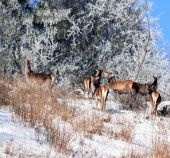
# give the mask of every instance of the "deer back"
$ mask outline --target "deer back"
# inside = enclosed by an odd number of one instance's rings
[[[52,87],[54,83],[55,77],[53,74],[49,74],[39,73],[32,71],[30,66],[30,62],[29,60],[25,60],[25,78],[27,83],[32,86],[45,86],[49,88],[53,88]]]
[[[130,80],[118,80],[114,81],[113,80],[110,84],[109,82],[109,86],[112,90],[116,90],[120,91],[124,90],[128,90],[132,89],[132,88],[134,81]]]
[[[142,95],[146,95],[149,94],[148,85],[147,84],[143,84],[135,82],[134,82],[132,87],[135,93],[138,93]]]
[[[157,107],[158,105],[161,101],[161,96],[159,92],[157,91],[153,91],[151,94],[152,101]]]

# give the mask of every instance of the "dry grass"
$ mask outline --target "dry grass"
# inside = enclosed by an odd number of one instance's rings
[[[63,130],[61,131],[60,127],[55,125],[54,121],[53,123],[54,118],[59,117],[64,121],[68,121],[72,119],[74,117],[75,113],[75,109],[71,107],[69,107],[65,104],[59,104],[54,97],[54,93],[48,90],[40,89],[29,88],[29,89],[24,86],[25,84],[22,80],[18,80],[12,81],[5,77],[5,81],[5,85],[4,82],[0,82],[0,89],[2,93],[0,97],[0,105],[11,105],[10,107],[11,111],[15,113],[15,117],[12,117],[16,120],[14,121],[22,120],[25,124],[27,126],[31,127],[35,129],[36,133],[37,140],[41,140],[40,139],[39,137],[43,134],[48,143],[62,152],[66,152],[68,148],[68,145],[71,140],[72,136],[72,132],[68,131]],[[0,81],[4,81],[4,80],[0,80]]]
[[[74,107],[67,106],[67,104],[65,103],[60,103],[58,107],[57,105],[57,112],[56,110],[57,115],[61,117],[64,121],[71,122],[72,118],[74,118],[76,114],[76,111]]]
[[[147,158],[145,154],[142,154],[140,153],[136,151],[138,150],[132,149],[131,152],[126,155],[121,157],[122,158]]]
[[[14,158],[12,157],[21,158],[29,158],[27,157],[32,158],[49,158],[50,153],[51,151],[44,152],[39,154],[33,151],[28,150],[23,147],[22,145],[18,146],[16,146],[16,144],[12,141],[14,140],[10,140],[9,142],[7,141],[3,142],[3,147],[4,147],[1,151],[4,156],[4,158]],[[57,154],[56,157],[58,156]]]
[[[143,154],[137,153],[134,151],[132,152],[128,155],[127,154],[126,158],[128,157],[129,158],[145,158],[145,156],[141,155]]]
[[[89,116],[84,116],[78,120],[76,120],[73,124],[75,130],[77,131],[81,131],[93,134],[100,134],[102,133],[103,123],[104,121],[102,117],[98,114],[94,112]]]
[[[45,135],[47,142],[49,142],[51,146],[55,148],[60,152],[67,153],[69,150],[69,144],[71,143],[73,136],[73,132],[66,128],[67,127],[61,128],[59,124],[58,124],[54,126],[54,124],[50,123],[46,129],[48,130],[45,131]],[[52,122],[52,121],[53,120],[49,121]]]
[[[0,106],[9,105],[10,103],[10,98],[8,93],[9,93],[10,90],[11,92],[11,87],[9,86],[13,83],[12,82],[11,78],[3,76],[0,76]]]
[[[166,124],[168,123],[166,122],[167,123],[164,122],[160,121],[162,122],[158,122],[157,125],[159,130],[159,134],[162,134],[167,135],[167,131],[168,129]]]
[[[129,142],[132,140],[133,136],[133,131],[134,127],[132,123],[129,121],[128,121],[124,118],[120,116],[121,117],[116,117],[116,120],[115,118],[114,122],[118,127],[116,131],[112,128],[106,128],[106,132],[108,136],[112,139],[119,139]]]
[[[114,117],[113,122],[115,124],[119,125],[123,125],[128,121],[121,115]]]
[[[170,158],[170,147],[168,142],[167,139],[161,139],[161,138],[157,136],[155,139],[154,141],[153,139],[153,145],[149,153],[149,156],[152,158]]]
[[[54,95],[58,97],[59,98],[68,99],[69,98],[73,99],[76,98],[74,99],[79,98],[84,98],[80,95],[81,93],[81,91],[73,91],[73,89],[67,89],[63,87],[54,87],[53,89]]]

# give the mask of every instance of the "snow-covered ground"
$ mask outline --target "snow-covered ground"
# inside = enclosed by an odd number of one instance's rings
[[[70,158],[74,157],[79,158],[99,158],[108,158],[112,157],[119,158],[127,157],[129,158],[136,154],[142,155],[141,158],[146,157],[150,158],[149,154],[153,149],[154,144],[158,143],[163,148],[166,144],[170,152],[170,118],[164,117],[158,117],[154,119],[147,118],[148,114],[144,112],[138,112],[123,110],[120,103],[111,99],[106,102],[107,108],[104,112],[98,110],[94,99],[79,99],[73,98],[62,99],[56,98],[60,103],[64,102],[67,104],[60,104],[76,108],[76,115],[68,121],[64,121],[60,116],[56,116],[53,123],[61,129],[63,129],[66,134],[70,132],[72,137],[68,143],[68,152],[60,152],[49,145],[42,134],[40,137],[42,141],[37,141],[37,134],[34,129],[26,126],[27,124],[23,122],[13,113],[9,109],[10,106],[0,106],[0,158],[10,157],[11,158],[25,157],[40,158]],[[77,122],[86,121],[85,118],[89,118],[86,124],[77,125]],[[97,131],[93,131],[97,123],[100,127]],[[147,156],[143,155],[147,152]],[[14,87],[13,89],[15,94]]]
[[[102,158],[118,157],[118,158],[123,156],[128,157],[129,154],[133,152],[142,154],[149,151],[151,148],[155,139],[159,137],[160,141],[165,139],[170,145],[170,119],[161,117],[154,119],[146,119],[146,114],[142,113],[138,113],[119,109],[119,103],[107,102],[107,109],[104,113],[100,111],[95,108],[96,105],[94,100],[82,99],[73,100],[69,99],[71,100],[66,100],[70,106],[77,108],[83,109],[83,114],[82,112],[81,117],[85,116],[89,116],[95,113],[101,116],[109,116],[111,121],[105,122],[104,121],[102,130],[100,134],[96,133],[88,135],[78,131],[73,132],[73,137],[71,142],[69,145],[70,152],[67,155],[56,153],[45,141],[40,143],[36,141],[35,130],[24,126],[22,122],[14,121],[13,116],[8,108],[1,108],[0,111],[0,158],[7,157],[7,156],[12,157],[104,157]],[[128,140],[123,139],[124,136],[120,137],[116,137],[108,132],[107,129],[111,129],[112,133],[117,133],[122,127],[127,125],[127,123],[130,123],[130,131],[132,135],[132,139]],[[76,120],[80,118],[80,116],[77,116]],[[64,125],[64,121],[60,122]],[[59,101],[62,102],[62,100]],[[74,129],[71,130],[74,131]]]
[[[8,108],[1,108],[0,111],[0,158],[4,158],[9,157],[9,158],[14,157],[16,158],[21,157],[21,158],[26,157],[50,157],[55,155],[54,151],[52,151],[48,145],[48,144],[43,143],[41,144],[36,141],[35,130],[24,126],[24,124],[20,122],[14,122],[12,117],[12,113],[10,112]]]

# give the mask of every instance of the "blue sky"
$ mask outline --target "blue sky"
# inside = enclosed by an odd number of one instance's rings
[[[159,17],[159,19],[158,23],[160,26],[160,28],[164,38],[162,42],[165,44],[167,44],[169,48],[168,47],[168,51],[170,47],[170,0],[152,0],[153,3],[151,15],[155,17]],[[170,51],[168,53],[170,56]]]
[[[28,0],[30,1],[30,5],[34,5],[35,1],[36,2],[40,0]]]

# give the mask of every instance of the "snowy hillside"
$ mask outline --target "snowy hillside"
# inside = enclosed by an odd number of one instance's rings
[[[122,110],[120,103],[109,100],[107,103],[107,107],[106,111],[102,112],[96,108],[95,100],[91,99],[75,98],[57,98],[57,94],[54,101],[50,96],[46,96],[49,106],[45,101],[45,108],[42,107],[41,102],[45,95],[41,94],[39,102],[33,100],[34,95],[38,96],[38,92],[31,96],[30,92],[24,93],[26,90],[15,87],[11,84],[6,83],[6,88],[4,87],[5,91],[7,87],[13,89],[7,94],[15,95],[14,101],[18,102],[16,94],[25,94],[21,97],[25,97],[25,104],[9,106],[1,106],[0,111],[0,157],[8,157],[12,158],[19,157],[43,157],[47,158],[60,157],[81,157],[86,158],[90,157],[95,158],[101,157],[106,158],[114,157],[118,158],[129,157],[149,157],[166,158],[170,157],[169,153],[170,149],[170,118],[162,117],[158,117],[154,119],[147,119],[148,114],[144,112],[138,112]],[[37,114],[36,111],[37,106],[41,106]],[[33,112],[30,112],[30,107],[34,109]],[[56,104],[52,105],[53,102],[59,102]],[[44,116],[49,112],[48,117]],[[39,116],[40,117],[34,116],[34,114]],[[36,108],[32,104],[35,104]],[[38,115],[42,112],[42,115]]]
[[[22,157],[51,157],[56,155],[50,147],[46,144],[42,142],[43,143],[38,143],[36,139],[36,137],[34,129],[23,126],[25,125],[21,122],[14,122],[12,114],[9,110],[8,108],[1,108],[0,111],[0,158],[10,157],[14,158],[13,157],[17,158],[20,157],[24,158]]]

